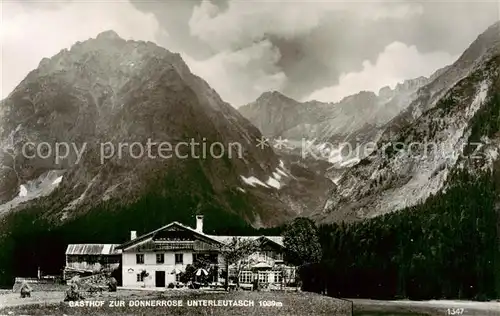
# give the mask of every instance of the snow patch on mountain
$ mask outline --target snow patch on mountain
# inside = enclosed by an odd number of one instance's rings
[[[19,191],[19,197],[26,197],[28,193],[28,192],[25,186],[23,185],[21,185]]]
[[[284,171],[278,168],[275,170],[280,174],[286,177],[290,176]]]
[[[244,193],[246,193],[246,192],[243,188],[239,187],[237,187],[238,190]]]
[[[280,173],[274,172],[272,174],[275,179],[279,181],[282,177],[282,175],[278,174]]]
[[[65,172],[61,170],[51,170],[44,173],[35,179],[22,184],[19,187],[19,194],[11,200],[1,205],[0,206],[0,212],[6,211],[16,207],[22,203],[42,197],[46,196],[53,192],[59,185],[63,179],[62,174]]]
[[[276,179],[272,177],[268,177],[270,178],[266,181],[266,184],[277,189],[280,189],[281,187],[281,183]]]
[[[359,163],[360,159],[357,157],[350,159],[341,162],[340,165],[340,166],[345,168],[347,167],[351,167],[358,163]]]
[[[257,185],[261,186],[267,188],[273,187],[271,188],[279,189],[283,186],[281,182],[280,181],[283,177],[279,174],[281,173],[286,176],[288,175],[279,169],[279,166],[273,174],[272,172],[272,176],[269,176],[267,181],[264,182],[253,176],[248,177],[240,176],[244,183],[253,187],[257,187],[255,186]]]
[[[284,160],[279,160],[279,165],[272,173],[272,177],[279,181],[282,177],[286,177],[287,178],[291,176],[286,170],[285,163],[282,161]]]
[[[57,178],[52,182],[52,185],[57,185],[62,182],[63,178],[63,176],[61,176]]]
[[[281,160],[279,160],[279,167],[283,169],[285,168],[285,165],[283,161]]]
[[[241,178],[246,184],[251,186],[254,187],[257,185],[263,186],[264,187],[269,188],[269,186],[264,183],[260,180],[253,176],[248,177],[240,176]]]
[[[342,177],[343,176],[339,176],[337,177],[333,179],[332,178],[332,182],[336,185],[338,185],[339,182]]]

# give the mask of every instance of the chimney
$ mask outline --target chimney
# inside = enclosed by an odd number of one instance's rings
[[[196,218],[196,226],[195,230],[200,233],[203,233],[203,215],[197,215]]]
[[[131,231],[130,234],[130,240],[133,240],[137,238],[137,231]]]

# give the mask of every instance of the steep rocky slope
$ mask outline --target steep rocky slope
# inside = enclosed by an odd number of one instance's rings
[[[256,226],[277,224],[306,210],[310,211],[323,207],[324,199],[307,200],[294,198],[295,192],[300,192],[312,182],[325,198],[329,187],[327,180],[301,169],[307,176],[294,176],[290,167],[282,163],[270,147],[258,148],[256,140],[261,138],[260,131],[229,105],[202,79],[192,74],[180,56],[150,42],[125,41],[112,31],[106,31],[91,39],[78,43],[49,59],[45,58],[15,89],[0,105],[0,179],[0,214],[38,206],[46,208],[46,215],[57,221],[75,218],[100,204],[112,201],[122,204],[130,203],[151,192],[169,198],[187,201],[186,207],[204,211],[215,209],[238,215]],[[57,159],[56,147],[64,158]],[[37,153],[35,146],[43,149]]]
[[[466,168],[471,171],[494,167],[497,160],[500,141],[499,135],[500,85],[500,22],[485,30],[454,64],[440,71],[430,83],[418,90],[418,96],[405,111],[387,123],[375,150],[358,164],[344,173],[338,182],[337,190],[332,196],[323,214],[319,214],[316,218],[321,221],[356,220],[375,216],[411,206],[423,201],[429,196],[445,189],[454,180],[452,175],[461,168]]]

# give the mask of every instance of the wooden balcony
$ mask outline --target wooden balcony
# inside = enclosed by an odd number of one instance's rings
[[[137,246],[137,250],[141,252],[152,251],[159,251],[182,250],[194,250],[195,243],[192,241],[156,241],[154,242],[150,242]]]

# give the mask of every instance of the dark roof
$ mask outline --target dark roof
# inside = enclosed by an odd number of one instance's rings
[[[117,249],[123,249],[128,247],[134,244],[153,236],[154,234],[172,226],[176,226],[190,231],[203,238],[209,239],[210,240],[216,243],[221,244],[221,242],[212,236],[202,233],[199,232],[192,228],[175,221],[171,223],[153,231],[146,234],[140,236],[132,240],[130,240],[122,244],[117,246]]]
[[[284,247],[283,241],[283,237],[279,236],[224,236],[210,235],[203,233],[201,233],[190,227],[175,221],[171,223],[153,231],[138,237],[133,240],[130,240],[118,246],[117,245],[117,249],[123,249],[128,247],[136,243],[144,240],[169,227],[174,226],[180,227],[189,231],[193,232],[198,235],[202,237],[207,238],[220,244],[227,244],[235,237],[245,240],[267,240],[281,247]]]
[[[117,255],[121,253],[121,251],[117,249],[118,244],[69,244],[65,253],[67,255]]]

